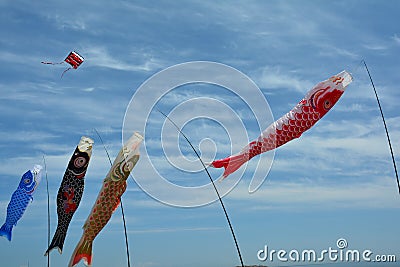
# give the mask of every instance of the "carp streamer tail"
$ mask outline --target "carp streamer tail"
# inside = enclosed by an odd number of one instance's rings
[[[395,174],[397,182],[399,193],[400,195],[400,184],[397,170],[396,166],[395,159],[392,147],[390,138],[385,119],[383,113],[382,109],[377,92],[373,81],[369,70],[365,61],[366,60],[362,60],[367,72],[374,91],[379,108],[384,126],[389,146],[393,164]]]
[[[178,131],[185,139],[191,147],[194,152],[200,161],[210,180],[218,197],[220,203],[223,210],[230,229],[237,251],[241,264],[242,267],[244,267],[244,265],[239,247],[233,228],[233,227],[230,221],[228,214],[224,205],[221,197],[209,172],[208,171],[206,166],[202,160],[200,156],[189,140],[186,136],[176,124],[165,114],[161,111],[157,109],[157,110],[173,124]]]
[[[124,231],[126,248],[127,258],[127,263],[128,267],[130,267],[130,259],[129,248],[127,232],[126,223],[122,200],[120,197],[120,204],[122,216],[123,222]],[[98,136],[101,142],[106,153],[111,166],[112,166],[112,162],[110,156],[106,147],[103,141],[103,140],[97,130],[94,127],[94,130]]]

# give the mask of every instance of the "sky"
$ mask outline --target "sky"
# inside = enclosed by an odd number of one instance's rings
[[[272,266],[292,265],[299,262],[260,261],[256,253],[265,248],[288,251],[310,249],[317,251],[337,247],[336,241],[344,237],[349,249],[370,250],[376,255],[395,255],[400,260],[399,244],[400,200],[388,144],[374,93],[362,60],[367,62],[379,95],[397,163],[400,151],[399,78],[400,31],[398,24],[399,2],[394,0],[298,1],[84,1],[1,1],[0,6],[0,152],[0,220],[5,221],[7,205],[23,174],[34,165],[46,162],[50,199],[50,230],[47,226],[47,203],[46,180],[42,180],[24,215],[14,228],[11,243],[3,237],[0,241],[1,264],[8,267],[46,266],[48,260],[43,255],[47,248],[48,230],[53,237],[57,220],[55,197],[69,160],[81,136],[90,136],[94,141],[93,152],[85,179],[85,191],[80,205],[71,222],[62,254],[51,251],[51,266],[67,266],[73,251],[82,234],[82,226],[88,216],[110,166],[103,146],[94,129],[99,132],[113,161],[125,140],[134,130],[142,133],[141,157],[128,180],[128,187],[122,199],[127,225],[131,265],[139,267],[219,266],[226,267],[241,265],[225,216],[207,177],[187,142],[157,110],[167,113],[182,129],[206,162],[237,152],[272,122],[293,108],[314,85],[344,70],[351,72],[354,80],[331,111],[300,138],[252,160],[235,175],[215,184],[224,194],[223,200],[235,232],[245,264],[262,264]],[[93,242],[93,266],[128,266],[121,213],[118,208],[107,225]],[[86,59],[79,68],[61,75],[68,65],[43,65],[42,61],[62,62],[70,51],[76,51]],[[262,185],[254,192],[249,194],[249,185],[252,179]],[[221,169],[209,169],[215,182],[223,174]],[[165,184],[178,185],[186,194],[181,195]],[[165,73],[169,75],[160,83],[150,83]],[[198,69],[187,69],[187,62],[194,62]],[[189,76],[190,82],[181,82]]]

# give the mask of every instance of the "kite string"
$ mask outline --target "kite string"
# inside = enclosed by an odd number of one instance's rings
[[[120,198],[120,204],[122,216],[123,222],[124,231],[125,239],[126,250],[127,256],[127,261],[128,267],[130,267],[130,259],[129,248],[127,232],[125,216],[122,200],[122,198]],[[112,167],[112,162],[110,156],[106,147],[103,141],[103,140],[97,130],[94,127],[94,130],[98,136],[100,140],[107,155],[110,164]]]
[[[44,154],[43,156],[43,159],[45,170],[46,185],[47,197],[47,214],[48,232],[48,238],[47,242],[48,248],[50,245],[50,208],[50,204],[49,187],[47,171],[47,166]],[[50,267],[50,253],[48,253],[47,256],[47,267]],[[28,265],[29,267],[29,262]]]
[[[43,61],[40,63],[45,64],[56,65],[60,64],[64,64],[64,60],[63,62],[55,62],[57,63],[51,62],[45,62]]]
[[[69,68],[65,69],[61,75],[61,78],[63,78],[64,74],[68,71],[72,69],[70,66]]]
[[[234,232],[233,227],[230,221],[228,214],[221,197],[210,174],[207,169],[206,165],[205,165],[197,151],[187,137],[175,123],[175,122],[171,120],[168,116],[161,111],[157,109],[160,113],[164,116],[175,126],[178,131],[185,139],[191,147],[200,161],[210,180],[218,197],[220,203],[223,210],[230,229],[237,251],[241,264],[242,267],[244,267],[244,265],[243,261],[239,247],[239,245]]]
[[[45,62],[43,61],[40,63],[44,64],[55,65],[64,64],[64,60],[63,62],[55,62],[57,63],[51,62]],[[64,74],[71,69],[73,68],[69,67],[66,69],[65,69],[61,75],[61,78],[63,78]]]
[[[362,62],[363,62],[367,72],[373,88],[376,98],[381,115],[385,130],[392,159],[394,169],[398,187],[399,193],[400,195],[400,183],[396,166],[395,158],[394,155],[389,134],[383,112],[378,95],[369,70],[365,61],[366,60],[362,60]]]

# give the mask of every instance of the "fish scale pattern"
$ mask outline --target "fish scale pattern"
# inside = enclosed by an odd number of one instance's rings
[[[251,142],[248,147],[248,153],[245,155],[250,159],[259,154],[276,148],[288,142],[293,139],[298,138],[302,135],[303,132],[310,128],[321,118],[321,114],[318,112],[312,106],[303,103],[306,101],[300,101],[300,103],[293,109],[292,113],[287,114],[285,118],[280,120],[284,123],[279,126],[276,122],[266,133],[265,133],[256,141]]]
[[[59,224],[58,222],[58,227],[62,229],[63,232],[67,232],[67,230],[74,214],[74,213],[79,206],[81,199],[83,195],[84,187],[84,178],[77,179],[75,175],[71,171],[67,170],[65,174],[64,178],[61,184],[57,197],[57,208],[58,218]],[[66,192],[71,192],[71,197],[70,202],[75,204],[74,209],[68,210],[68,203],[66,195]]]
[[[10,201],[7,207],[7,215],[5,223],[0,227],[0,236],[5,236],[10,242],[12,235],[12,230],[15,225],[17,225],[18,220],[22,217],[26,209],[29,204],[33,199],[32,195],[33,195],[41,179],[41,174],[42,166],[38,165],[35,165],[32,170],[28,170],[27,172],[23,174],[19,184],[17,188],[13,193]]]
[[[6,224],[10,226],[12,226],[16,225],[18,220],[22,217],[23,214],[26,209],[29,202],[32,198],[32,196],[20,188],[18,188],[13,194],[10,202],[7,208],[7,213]]]
[[[125,191],[127,186],[126,180],[118,181],[114,181],[110,180],[104,181],[103,187],[96,202],[95,206],[92,211],[91,215],[86,223],[85,222],[84,229],[85,229],[84,234],[85,238],[89,240],[93,240],[97,235],[104,227],[112,216],[112,212],[117,208],[120,202],[121,197]]]

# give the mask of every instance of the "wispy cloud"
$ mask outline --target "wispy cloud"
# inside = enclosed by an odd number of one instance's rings
[[[0,62],[4,62],[3,64],[9,65],[12,64],[10,65],[38,66],[38,64],[42,61],[37,56],[30,54],[22,52],[20,53],[16,53],[12,51],[2,50],[4,51],[0,51]]]
[[[388,177],[382,177],[372,182],[367,182],[353,183],[345,182],[342,184],[333,184],[327,181],[312,181],[301,179],[295,182],[271,181],[265,182],[261,188],[253,194],[249,194],[243,183],[229,194],[227,198],[242,201],[246,201],[251,209],[293,209],[298,210],[319,209],[366,208],[382,209],[389,208],[398,208],[397,201],[398,197],[397,188],[394,180]]]
[[[78,18],[73,17],[75,16],[70,17],[66,16],[62,16],[58,14],[54,15],[50,15],[48,19],[53,20],[59,29],[69,29],[83,31],[87,29],[86,24],[84,20],[84,17]]]
[[[5,211],[10,197],[26,169],[43,162],[42,154],[46,155],[51,199],[52,231],[55,227],[56,211],[55,196],[70,157],[81,135],[88,135],[95,139],[92,156],[85,179],[85,194],[72,222],[65,247],[65,254],[72,252],[82,233],[82,228],[110,167],[104,148],[92,129],[97,127],[113,160],[120,149],[123,117],[130,98],[141,84],[158,71],[171,65],[196,60],[207,60],[230,64],[253,79],[267,97],[273,111],[278,116],[288,112],[316,83],[347,67],[354,72],[354,81],[335,107],[320,122],[298,139],[278,148],[269,174],[270,158],[256,157],[249,162],[242,181],[224,200],[232,216],[235,228],[251,238],[252,244],[241,243],[245,251],[252,251],[252,245],[264,243],[269,230],[254,227],[257,218],[275,233],[286,233],[289,222],[302,232],[315,232],[314,225],[303,221],[317,220],[324,214],[337,214],[344,210],[349,221],[359,221],[364,213],[379,211],[378,220],[363,221],[365,228],[346,224],[346,232],[359,234],[359,242],[369,245],[378,237],[385,241],[384,245],[396,247],[396,227],[391,227],[398,217],[398,195],[385,134],[373,91],[365,71],[359,67],[359,57],[369,59],[391,136],[396,159],[400,150],[400,130],[398,122],[399,81],[396,72],[396,53],[400,44],[400,36],[396,28],[396,5],[353,1],[269,1],[178,1],[88,1],[79,3],[68,1],[0,1],[2,29],[0,108],[2,132],[0,136],[1,209]],[[210,182],[204,172],[184,172],[172,166],[177,164],[184,169],[201,168],[190,148],[171,125],[164,125],[166,132],[162,140],[160,131],[165,119],[145,110],[150,103],[167,112],[180,105],[172,117],[184,130],[197,149],[203,139],[203,157],[223,157],[240,150],[249,141],[239,133],[236,118],[241,118],[250,140],[261,134],[250,111],[259,109],[261,130],[269,125],[268,109],[255,101],[246,108],[243,102],[229,94],[194,86],[188,90],[175,92],[155,101],[149,99],[156,93],[147,91],[133,110],[128,130],[140,128],[143,117],[147,127],[139,161],[131,175],[172,202],[203,203],[217,198],[212,187],[182,196],[160,182],[145,159],[147,149],[157,170],[167,179],[180,185],[202,185]],[[131,177],[123,198],[129,232],[134,238],[135,263],[139,266],[176,266],[176,258],[171,252],[178,252],[181,263],[195,267],[205,265],[214,258],[221,259],[221,266],[234,266],[232,257],[219,257],[229,237],[217,202],[197,209],[179,209],[162,204],[146,194]],[[46,236],[46,219],[43,215],[48,202],[43,179],[33,202],[16,228],[12,246],[2,242],[2,264],[9,266],[27,265],[18,255],[27,243],[42,243]],[[117,210],[108,225],[96,239],[94,251],[96,266],[123,265],[124,244],[122,230],[121,213]],[[41,65],[41,61],[62,61],[71,49],[84,55],[85,62],[78,70],[69,72],[60,79],[64,66]],[[248,194],[248,183],[253,173],[268,173],[267,179],[257,192]],[[228,104],[234,112],[223,112],[209,101],[193,104],[192,97],[213,97]],[[43,262],[43,248],[37,246],[24,252],[33,267]],[[187,120],[203,114],[206,109],[233,131],[230,136],[212,120],[201,119]],[[335,233],[335,222],[327,220],[316,241]],[[215,185],[220,192],[234,185],[233,175]],[[241,92],[246,99],[263,100],[248,89]],[[68,257],[54,257],[55,266],[67,266]],[[302,235],[293,234],[289,242],[304,244]],[[224,170],[209,168],[212,178],[217,179]],[[168,250],[155,250],[155,244],[168,244]],[[187,237],[201,237],[186,247]],[[241,88],[242,84],[226,75],[227,80]],[[171,152],[167,161],[163,148]],[[208,243],[210,237],[225,236]],[[378,23],[371,23],[371,14],[376,17]],[[102,250],[115,256],[112,261]],[[207,259],[199,251],[207,249]]]
[[[345,48],[338,47],[334,46],[331,44],[322,44],[321,49],[318,53],[326,57],[342,57],[356,59],[360,58],[360,57],[357,53]]]
[[[159,68],[163,65],[161,61],[149,54],[145,55],[131,55],[131,59],[130,63],[126,60],[122,60],[117,57],[112,55],[105,47],[100,47],[90,46],[84,49],[86,54],[85,56],[90,62],[91,66],[95,66],[113,69],[117,70],[130,71],[153,71]],[[139,64],[136,62],[142,62]]]
[[[386,45],[377,43],[371,43],[369,44],[364,44],[364,48],[365,48],[369,50],[379,51],[383,51],[389,48]]]
[[[392,37],[392,38],[398,46],[399,44],[400,46],[400,37],[396,34],[395,33]]]
[[[184,228],[166,228],[150,229],[134,230],[130,230],[129,233],[142,234],[155,233],[153,234],[164,233],[179,232],[206,231],[214,231],[225,230],[224,228],[220,227],[192,227],[186,228],[182,227]]]
[[[266,66],[259,71],[255,78],[256,82],[261,88],[272,89],[279,89],[292,90],[303,93],[307,91],[313,87],[313,83],[303,78],[301,78],[299,74],[296,74],[296,71],[286,70],[282,70],[279,66],[275,67]]]

